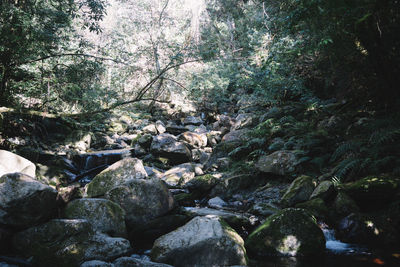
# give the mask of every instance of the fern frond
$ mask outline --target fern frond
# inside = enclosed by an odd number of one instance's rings
[[[355,175],[361,170],[361,167],[364,160],[362,159],[356,158],[348,158],[350,159],[346,159],[339,163],[338,167],[337,165],[337,169],[336,176],[338,177],[342,180],[347,176],[350,174]]]
[[[369,139],[369,143],[375,145],[379,145],[387,143],[396,141],[399,137],[400,139],[400,128],[383,128],[385,129],[380,129],[372,133]]]
[[[349,141],[340,145],[335,151],[332,155],[331,160],[329,161],[333,162],[340,158],[341,158],[350,153],[355,153],[359,152],[361,145],[361,143],[357,141]]]

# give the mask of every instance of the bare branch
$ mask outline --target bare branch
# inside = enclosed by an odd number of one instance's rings
[[[125,62],[119,61],[115,59],[97,56],[88,54],[78,53],[67,53],[63,54],[60,54],[50,55],[36,59],[24,62],[13,64],[16,65],[21,65],[28,64],[44,60],[51,58],[61,57],[70,56],[78,56],[92,58],[98,59],[106,61],[112,61],[119,64],[128,65],[129,67],[129,64]]]

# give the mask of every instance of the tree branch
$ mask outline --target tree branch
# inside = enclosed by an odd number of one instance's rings
[[[97,56],[88,54],[80,53],[67,53],[63,54],[60,54],[50,55],[36,59],[24,62],[13,64],[14,66],[25,65],[23,64],[28,64],[44,60],[51,58],[69,56],[77,56],[93,58],[102,60],[107,61],[112,61],[116,63],[125,65],[129,66],[129,64],[125,62],[119,61],[115,59]]]

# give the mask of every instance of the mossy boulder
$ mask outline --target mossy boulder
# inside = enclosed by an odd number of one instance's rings
[[[354,182],[343,184],[339,186],[340,190],[351,196],[362,209],[369,209],[378,207],[387,203],[394,198],[395,195],[399,188],[399,180],[388,177],[378,177],[370,176],[372,177],[367,177]]]
[[[152,153],[158,156],[164,157],[169,159],[172,164],[177,164],[186,162],[190,162],[192,156],[189,148],[183,142],[179,142],[175,136],[167,133],[163,133],[153,137],[150,149]]]
[[[182,185],[189,181],[195,177],[195,170],[196,164],[190,163],[183,163],[172,168],[165,172],[161,177],[162,180],[165,181],[167,185],[171,187],[175,187],[179,185]]]
[[[126,213],[126,222],[128,228],[133,228],[165,214],[174,208],[174,200],[165,183],[159,179],[155,178],[151,179],[134,179],[120,186],[116,187],[106,193],[105,198],[106,198],[116,203],[124,209]]]
[[[86,192],[87,198],[103,196],[107,192],[113,188],[117,186],[121,185],[133,179],[143,179],[148,177],[141,160],[134,158],[125,158],[113,164],[109,167],[94,177],[94,179],[87,185]]]
[[[185,183],[184,187],[190,190],[190,191],[194,191],[198,192],[199,191],[204,193],[210,190],[218,183],[219,179],[213,175],[211,174],[207,174],[205,175],[197,176],[192,179],[186,183]]]
[[[25,174],[21,173],[10,173],[0,177],[0,224],[20,229],[29,227],[48,220],[54,213],[57,207],[57,191],[53,188],[40,182]]]
[[[64,211],[65,218],[70,219],[86,219],[90,223],[91,223],[94,229],[101,232],[106,233],[112,236],[116,236],[125,237],[126,235],[125,216],[125,212],[120,206],[113,202],[109,200],[103,199],[91,199],[88,198],[84,199],[78,199],[71,202],[67,205]]]
[[[305,210],[296,208],[289,208],[281,211],[276,214],[271,216],[260,226],[253,232],[249,236],[245,243],[246,248],[249,254],[256,257],[275,256],[308,256],[323,253],[325,246],[325,239],[322,231],[317,224],[314,218]]]
[[[282,150],[281,151],[277,151],[269,155],[263,156],[260,157],[256,164],[256,168],[260,171],[264,173],[270,173],[278,175],[285,175],[295,172],[298,161],[296,155],[292,151]]]
[[[96,233],[89,222],[85,220],[66,220],[56,219],[39,226],[28,229],[15,235],[13,239],[13,245],[22,256],[29,257],[33,257],[33,262],[39,266],[58,266],[63,267],[78,266],[83,262],[96,259],[99,260],[110,260],[126,253],[130,250],[130,245],[128,240],[121,238],[112,238],[100,233]]]
[[[320,198],[314,198],[310,200],[302,203],[300,203],[295,206],[297,208],[301,208],[307,210],[307,211],[318,219],[320,219],[324,221],[329,217],[329,210],[324,201]]]
[[[298,203],[307,201],[309,199],[315,188],[315,182],[312,177],[308,176],[300,176],[293,181],[289,187],[286,192],[282,197],[281,201],[282,205],[286,206],[287,207],[293,206]]]
[[[354,213],[359,212],[359,208],[355,201],[346,194],[346,193],[339,191],[333,203],[333,208],[334,216],[340,215],[338,216],[342,218],[352,213]]]
[[[151,256],[152,260],[159,262],[167,263],[178,267],[183,266],[219,266],[242,265],[247,265],[247,259],[243,239],[231,228],[223,220],[216,216],[206,216],[202,217],[196,217],[183,226],[172,232],[157,239],[151,251]]]
[[[319,198],[323,199],[324,201],[328,201],[333,199],[335,197],[336,191],[334,184],[330,181],[322,181],[315,189],[312,193],[310,197],[310,199]]]

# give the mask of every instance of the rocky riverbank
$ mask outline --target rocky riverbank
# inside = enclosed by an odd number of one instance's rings
[[[272,108],[262,114],[244,109],[237,114],[225,115],[200,114],[196,116],[184,115],[173,118],[167,115],[150,117],[127,114],[111,117],[105,129],[79,130],[55,120],[42,124],[40,140],[33,135],[9,136],[7,148],[17,153],[0,150],[0,228],[1,254],[9,257],[0,259],[13,265],[13,260],[24,259],[19,265],[60,266],[234,266],[257,265],[257,261],[277,257],[318,257],[325,253],[325,237],[318,222],[324,222],[334,227],[342,240],[371,246],[399,247],[399,180],[390,176],[369,176],[355,181],[338,182],[330,171],[319,175],[315,167],[323,156],[321,152],[332,138],[326,133],[313,131],[312,138],[306,139],[290,121],[297,112],[283,106],[279,110]],[[332,120],[320,118],[319,127],[333,132]]]

